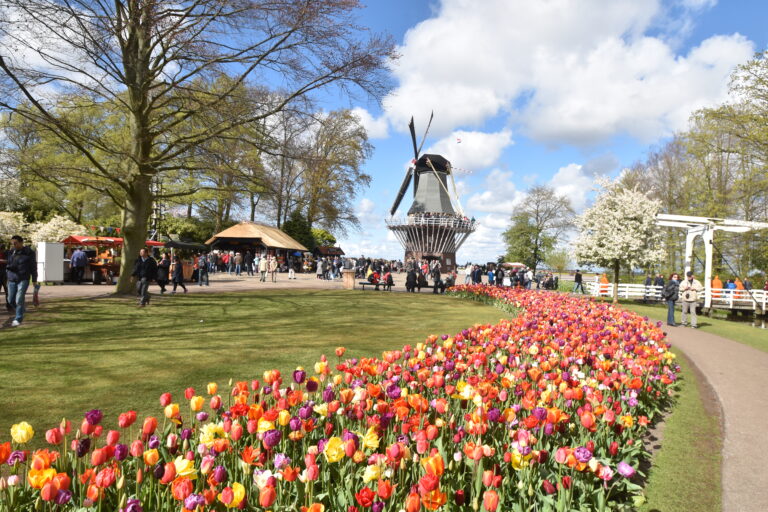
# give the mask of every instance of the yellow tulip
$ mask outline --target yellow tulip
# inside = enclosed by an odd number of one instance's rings
[[[179,405],[175,403],[172,403],[165,407],[164,412],[166,418],[170,419],[175,417],[179,415]]]
[[[259,421],[258,426],[258,433],[264,433],[268,431],[276,429],[275,428],[274,423],[262,417]]]
[[[327,460],[332,463],[341,460],[345,454],[342,440],[338,437],[331,437],[325,447],[323,452]]]
[[[281,410],[278,416],[278,422],[281,426],[285,426],[289,424],[291,418],[291,414],[286,410]]]
[[[370,427],[363,438],[362,445],[363,447],[375,450],[379,447],[379,438],[377,434],[374,427]]]
[[[207,393],[210,395],[214,395],[217,393],[218,387],[216,383],[212,382],[207,384]]]
[[[201,396],[193,396],[190,400],[190,407],[192,411],[196,412],[201,411],[204,405],[204,398]]]
[[[183,457],[179,456],[174,460],[174,464],[176,469],[176,473],[177,477],[187,477],[193,480],[197,478],[196,471],[194,462]]]
[[[12,438],[15,443],[20,444],[24,444],[31,440],[34,435],[34,430],[30,424],[24,421],[13,425],[10,432]]]
[[[363,479],[366,484],[372,481],[378,480],[381,475],[381,468],[377,465],[370,465],[366,467],[363,475]]]

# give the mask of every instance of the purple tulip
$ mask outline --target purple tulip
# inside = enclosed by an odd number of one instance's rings
[[[58,505],[64,505],[70,502],[72,497],[72,493],[68,490],[60,489],[57,494],[55,498],[55,503]]]
[[[384,509],[385,503],[381,501],[377,501],[372,504],[372,512],[380,512]]]
[[[93,409],[85,413],[85,418],[87,422],[91,425],[96,426],[102,421],[103,415],[102,411],[97,409]]]
[[[618,463],[617,468],[618,473],[626,478],[630,478],[635,475],[636,471],[634,468],[625,462],[622,461]]]
[[[335,393],[332,388],[329,386],[323,390],[322,394],[322,398],[325,403],[329,403],[335,399]]]
[[[493,408],[488,411],[488,421],[493,423],[494,422],[498,422],[501,417],[501,413],[499,409],[497,408]]]
[[[219,465],[214,468],[213,473],[213,477],[217,484],[221,484],[227,480],[227,470],[223,466]]]
[[[188,428],[186,428],[181,431],[181,439],[184,440],[189,440],[192,436],[192,430]]]
[[[158,462],[153,468],[152,472],[154,477],[158,479],[162,478],[164,476],[165,470],[164,465],[162,462]]]
[[[149,449],[157,449],[160,445],[160,441],[157,435],[153,435],[149,438],[148,445]]]
[[[117,444],[115,447],[114,456],[117,461],[121,461],[125,459],[129,452],[128,446],[124,444]]]
[[[208,412],[202,411],[197,413],[196,417],[197,421],[202,422],[204,422],[208,420],[209,416]]]
[[[308,392],[313,392],[317,391],[319,384],[317,380],[313,379],[309,379],[306,384],[306,388]]]
[[[13,466],[19,463],[24,463],[27,459],[27,455],[25,451],[15,450],[10,455],[7,461],[8,466]]]
[[[574,450],[574,455],[579,462],[586,463],[591,459],[593,454],[590,450],[585,447],[581,446]]]
[[[275,455],[273,463],[276,469],[281,469],[286,466],[291,464],[291,459],[281,452]]]
[[[195,510],[199,507],[206,505],[205,499],[202,495],[198,494],[190,494],[184,501],[184,507],[189,510]]]
[[[396,399],[400,397],[401,395],[401,391],[400,387],[395,384],[392,384],[388,386],[386,391],[387,395],[390,399]]]
[[[274,429],[264,432],[264,436],[263,440],[265,445],[268,449],[274,448],[273,447],[278,445],[281,441],[282,435],[281,431]]]
[[[310,404],[303,406],[299,409],[299,417],[302,419],[306,420],[310,418],[314,412]]]
[[[302,384],[304,381],[306,377],[306,372],[303,370],[296,369],[293,373],[293,378],[294,382],[298,384]]]
[[[554,424],[553,424],[549,422],[544,425],[544,427],[543,431],[545,435],[549,436],[553,434],[554,432]]]
[[[143,508],[142,508],[140,499],[132,498],[127,500],[125,508],[120,509],[120,512],[143,512]]]
[[[302,422],[300,418],[295,416],[294,415],[289,422],[289,427],[291,431],[298,431],[302,426]]]
[[[91,442],[90,438],[83,438],[78,441],[76,449],[76,453],[77,457],[83,457],[89,451]]]
[[[535,417],[540,421],[541,421],[545,420],[547,416],[547,412],[545,408],[539,407],[533,408],[532,415]]]

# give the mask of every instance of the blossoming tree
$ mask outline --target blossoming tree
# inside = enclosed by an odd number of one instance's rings
[[[576,221],[580,233],[574,245],[576,258],[581,263],[592,264],[612,269],[614,273],[613,302],[618,302],[618,292],[619,272],[622,267],[630,269],[655,263],[663,259],[665,254],[662,244],[662,236],[654,220],[661,207],[659,202],[634,189],[626,189],[615,183],[606,180],[599,182],[603,189],[593,206],[585,211]]]
[[[57,242],[71,235],[87,235],[87,231],[85,227],[65,217],[56,215],[46,222],[36,223],[30,227],[31,239],[34,243],[45,242]]]

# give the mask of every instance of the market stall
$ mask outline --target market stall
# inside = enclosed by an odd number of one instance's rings
[[[88,236],[72,235],[60,241],[67,247],[65,262],[69,258],[76,247],[89,247],[94,249],[86,251],[89,261],[87,272],[95,284],[103,282],[111,283],[114,277],[119,276],[120,264],[120,256],[124,238],[116,237]],[[145,244],[149,247],[163,247],[165,243],[151,240],[147,240]]]

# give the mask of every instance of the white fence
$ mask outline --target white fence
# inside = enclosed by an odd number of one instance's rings
[[[760,310],[764,312],[768,309],[768,292],[761,290],[751,290],[711,289],[711,304],[713,308],[724,309]],[[654,301],[663,301],[662,294],[663,287],[657,286],[647,286],[640,284],[627,284],[619,283],[618,288],[618,298]],[[603,284],[596,282],[588,282],[584,284],[587,293],[594,296],[613,297],[613,283]],[[707,291],[700,291],[699,296],[700,302],[705,302]]]

